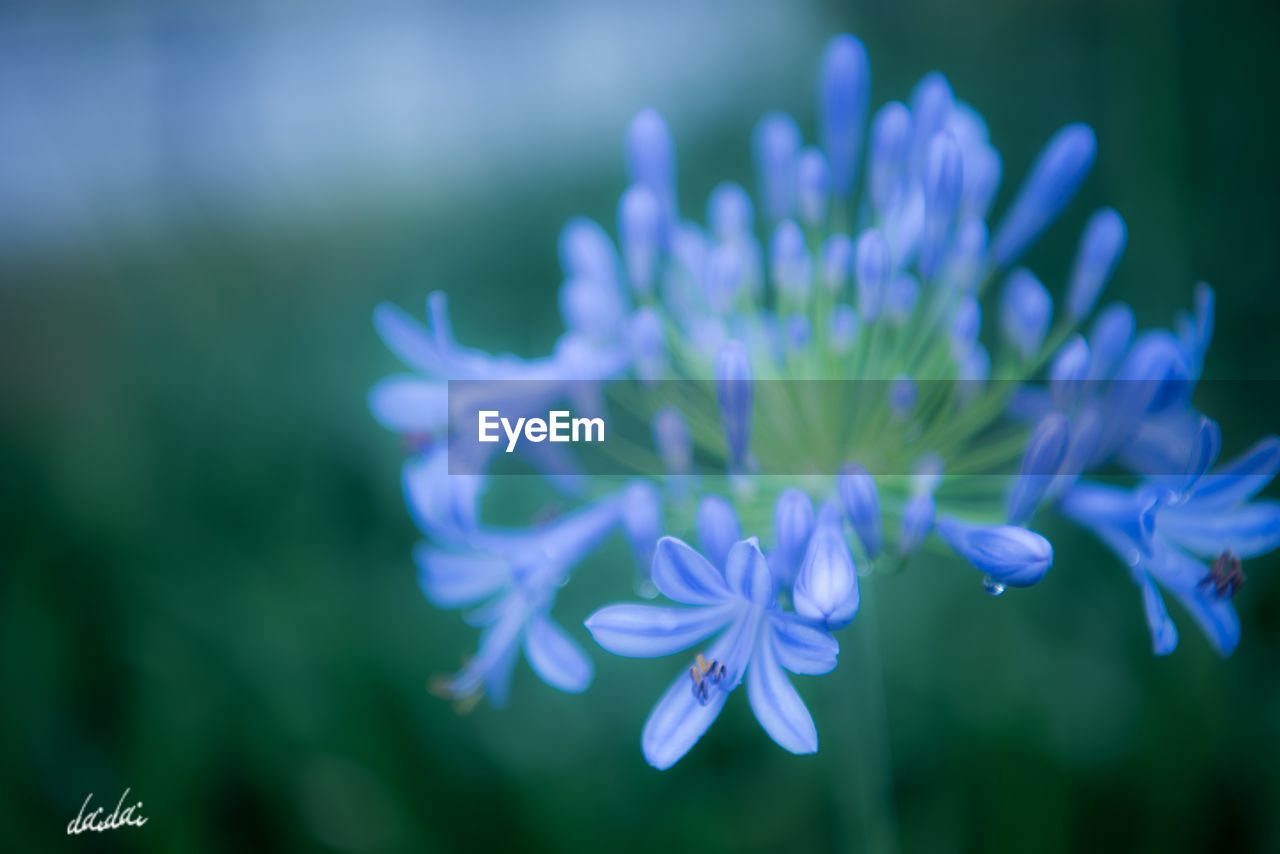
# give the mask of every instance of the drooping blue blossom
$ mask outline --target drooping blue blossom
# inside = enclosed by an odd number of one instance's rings
[[[1162,591],[1172,595],[1195,620],[1217,653],[1229,656],[1240,640],[1240,622],[1231,601],[1235,588],[1221,592],[1215,583],[1215,570],[1210,567],[1229,555],[1244,560],[1280,548],[1280,502],[1253,499],[1280,471],[1280,440],[1272,435],[1235,459],[1199,477],[1180,495],[1144,486],[1132,492],[1113,486],[1082,482],[1065,495],[1061,504],[1064,514],[1093,531],[1128,567],[1141,592],[1156,655],[1169,654],[1177,646],[1178,634],[1163,600]],[[1142,525],[1134,526],[1133,508],[1143,506]]]
[[[587,618],[586,626],[599,645],[616,654],[634,657],[659,657],[679,652],[718,634],[706,653],[689,662],[693,670],[682,670],[652,710],[643,730],[642,745],[646,760],[657,769],[669,768],[683,757],[714,722],[731,692],[745,679],[752,712],[771,738],[790,753],[814,753],[819,745],[813,719],[785,673],[821,675],[835,668],[838,646],[832,636],[777,608],[775,586],[765,559],[754,539],[739,541],[729,551],[722,571],[682,541],[668,536],[657,545],[651,577],[661,594],[685,607],[622,604],[603,608]]]
[[[423,526],[432,542],[421,544],[415,552],[421,587],[427,598],[440,608],[467,608],[466,621],[482,630],[479,650],[456,675],[438,681],[435,690],[459,701],[485,694],[499,707],[507,701],[512,670],[521,650],[538,677],[551,686],[573,694],[587,689],[593,674],[593,665],[581,648],[549,615],[556,593],[573,566],[618,523],[622,509],[622,499],[613,495],[554,522],[527,530],[505,530],[476,527],[460,538],[446,530]]]
[[[803,298],[807,295],[812,277],[812,262],[805,244],[803,233],[797,224],[791,220],[785,220],[776,227],[770,243],[770,253],[771,269],[774,280],[782,293],[797,298]]]

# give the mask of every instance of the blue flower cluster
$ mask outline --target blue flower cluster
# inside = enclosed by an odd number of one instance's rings
[[[1178,636],[1163,595],[1172,595],[1223,656],[1235,649],[1241,629],[1231,599],[1245,579],[1239,562],[1280,546],[1280,504],[1255,497],[1280,470],[1280,440],[1272,436],[1219,467],[1220,430],[1191,404],[1213,329],[1214,293],[1204,284],[1174,327],[1137,333],[1133,312],[1121,302],[1093,311],[1127,244],[1126,223],[1110,208],[1088,219],[1060,303],[1019,259],[1064,210],[1092,168],[1096,143],[1090,127],[1069,124],[1050,139],[999,218],[990,217],[1003,165],[981,116],[936,72],[923,77],[906,102],[890,101],[869,117],[870,74],[864,45],[849,35],[831,40],[821,61],[817,145],[806,145],[796,121],[781,113],[766,114],[752,136],[758,193],[726,181],[712,190],[703,227],[684,215],[677,194],[675,146],[666,122],[652,109],[636,115],[625,136],[629,184],[619,200],[615,242],[600,224],[575,218],[560,237],[562,335],[549,358],[527,359],[464,348],[454,340],[443,294],[430,296],[426,326],[391,305],[377,308],[374,325],[409,371],[378,383],[369,400],[378,421],[407,437],[414,452],[404,469],[405,499],[426,540],[415,553],[424,594],[440,608],[460,608],[481,633],[478,653],[438,690],[460,701],[505,701],[518,655],[551,687],[579,693],[592,681],[592,659],[551,617],[556,594],[580,561],[615,529],[625,533],[640,568],[640,590],[676,604],[611,604],[586,618],[596,644],[619,656],[668,656],[698,647],[651,712],[641,740],[647,761],[666,769],[688,752],[744,680],[751,709],[769,736],[793,754],[817,750],[815,723],[786,673],[818,676],[836,668],[838,632],[858,614],[860,576],[898,566],[927,548],[946,548],[974,567],[991,595],[1037,583],[1053,565],[1053,546],[1027,525],[1051,509],[1091,530],[1119,556],[1137,584],[1157,655],[1172,652]],[[495,528],[479,512],[489,474],[450,475],[444,443],[448,379],[526,380],[531,407],[554,401],[576,381],[615,378],[713,380],[715,394],[701,405],[665,406],[652,417],[653,443],[666,475],[628,480],[582,476],[561,446],[531,445],[523,453],[578,510],[525,529]],[[761,380],[883,380],[854,387],[856,406],[814,395],[796,402],[803,417],[762,410],[756,399]],[[759,474],[758,455],[783,444],[813,453],[817,474],[787,478]],[[723,477],[691,475],[694,455],[723,461]],[[1123,487],[1096,477],[1104,469],[1128,473]],[[997,319],[984,330],[984,297]]]

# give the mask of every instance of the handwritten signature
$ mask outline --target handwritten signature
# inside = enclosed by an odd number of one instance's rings
[[[124,802],[130,791],[127,787],[120,798],[114,811],[104,816],[104,807],[98,807],[86,815],[93,793],[87,796],[77,817],[67,825],[67,835],[76,835],[86,831],[100,832],[126,826],[142,827],[149,820],[140,814],[143,805],[141,801],[124,809]]]

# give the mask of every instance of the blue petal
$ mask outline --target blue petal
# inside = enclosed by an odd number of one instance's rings
[[[697,552],[681,540],[671,537],[663,537],[658,543],[655,551],[652,575],[652,580],[658,590],[673,601],[694,605],[720,604],[730,598],[731,594],[722,574]]]
[[[1239,618],[1229,597],[1220,598],[1199,583],[1209,575],[1204,564],[1180,550],[1157,541],[1157,547],[1147,566],[1153,575],[1188,610],[1216,651],[1224,657],[1229,656],[1240,640]]]
[[[862,130],[866,118],[870,80],[870,72],[865,49],[860,41],[849,35],[839,35],[829,41],[823,57],[820,91],[820,136],[830,164],[835,194],[842,197],[850,194],[858,169]]]
[[[1200,479],[1195,486],[1191,501],[1198,510],[1231,507],[1248,500],[1267,486],[1280,470],[1280,437],[1269,436],[1255,444],[1249,451]]]
[[[754,130],[752,143],[755,162],[766,219],[771,223],[789,216],[792,210],[794,195],[794,180],[793,169],[795,156],[800,146],[800,132],[793,119],[784,114],[775,112],[763,116]]]
[[[424,594],[436,607],[447,608],[466,607],[489,597],[512,582],[511,566],[503,557],[487,554],[451,552],[421,544],[414,549],[414,557],[419,569],[419,583]]]
[[[407,375],[397,375],[382,380],[374,386],[369,395],[370,409],[377,420],[386,428],[400,433],[433,435],[442,432],[448,421],[448,396],[446,383],[440,382],[431,382]]]
[[[774,581],[765,558],[761,551],[755,538],[739,541],[732,547],[726,560],[725,575],[730,590],[747,601],[762,606],[770,603],[774,596]]]
[[[1264,554],[1280,547],[1280,502],[1262,501],[1239,506],[1233,509],[1205,512],[1192,505],[1166,509],[1161,515],[1159,528],[1162,534],[1190,551],[1212,559],[1228,549],[1245,560]]]
[[[1146,572],[1140,571],[1138,582],[1141,590],[1145,615],[1151,634],[1154,653],[1158,656],[1168,655],[1176,648],[1178,640],[1178,630],[1169,615],[1162,596]]]
[[[699,542],[703,551],[715,566],[724,567],[729,552],[733,545],[743,538],[738,518],[730,503],[721,496],[709,495],[703,499],[699,506],[697,516],[697,527]]]
[[[780,584],[789,586],[793,581],[803,559],[806,547],[813,530],[815,517],[811,500],[802,490],[793,488],[782,491],[775,504],[774,527],[776,548],[769,558],[770,566]]]
[[[633,604],[623,604],[604,607],[590,616],[585,624],[598,644],[614,654],[632,657],[656,657],[670,654],[690,647],[727,625],[739,609],[733,604],[729,603],[721,606],[682,608]]]
[[[816,727],[808,710],[779,664],[768,632],[758,645],[747,673],[747,688],[749,701],[757,720],[774,741],[790,752],[796,754],[816,753],[818,746]]]
[[[407,460],[403,468],[402,483],[407,505],[415,522],[423,533],[439,540],[451,541],[464,537],[476,528],[477,502],[485,478],[475,475],[448,475],[447,449],[441,446],[423,457]]]
[[[399,307],[389,303],[380,303],[374,311],[374,325],[379,335],[388,348],[405,364],[427,373],[434,373],[437,363],[435,348],[424,326]]]
[[[593,675],[593,664],[578,644],[547,616],[538,614],[529,621],[524,638],[525,655],[536,674],[549,685],[567,693],[580,693],[589,686]]]
[[[819,675],[831,672],[836,667],[839,648],[838,643],[829,633],[785,612],[772,612],[770,618],[775,652],[781,665],[795,674]]]
[[[660,770],[669,768],[685,755],[708,729],[720,712],[728,696],[728,692],[713,690],[706,705],[699,703],[691,689],[689,673],[682,671],[651,710],[642,733],[642,747],[644,755],[649,764]]]

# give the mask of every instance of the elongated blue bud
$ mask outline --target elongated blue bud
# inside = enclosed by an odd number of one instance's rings
[[[1132,309],[1124,303],[1116,303],[1109,306],[1099,314],[1093,325],[1089,339],[1092,358],[1089,370],[1089,379],[1094,381],[1109,378],[1128,352],[1133,339],[1136,323]]]
[[[914,310],[919,296],[920,287],[915,277],[907,273],[899,273],[889,282],[884,299],[884,312],[885,316],[896,323],[903,323],[908,319]]]
[[[725,343],[718,355],[715,368],[717,396],[723,420],[729,454],[730,468],[740,470],[745,464],[750,439],[752,391],[752,372],[745,347],[736,340]]]
[[[920,250],[920,271],[926,279],[932,278],[938,271],[950,243],[952,226],[960,200],[963,182],[962,159],[959,145],[951,134],[945,131],[936,135],[930,143],[924,166],[925,223]]]
[[[775,285],[784,293],[798,297],[804,297],[809,293],[812,276],[812,262],[800,227],[793,220],[784,220],[777,227],[770,243],[771,272]]]
[[[874,323],[879,317],[884,293],[890,271],[890,261],[888,247],[880,231],[875,229],[868,229],[859,237],[856,248],[856,262],[855,270],[858,288],[858,307],[864,320],[868,323]]]
[[[904,556],[914,552],[924,541],[933,528],[936,508],[935,501],[931,493],[922,493],[912,497],[904,507],[899,540],[899,553]]]
[[[662,531],[661,499],[657,490],[649,481],[638,481],[628,485],[623,494],[623,524],[638,568],[646,578],[652,563],[654,549]]]
[[[842,355],[848,352],[856,340],[860,330],[860,319],[855,309],[848,305],[841,303],[833,308],[830,324],[830,342],[832,350],[836,353]]]
[[[1062,413],[1053,412],[1043,418],[1031,434],[1021,463],[1019,475],[1014,479],[1008,498],[1007,521],[1011,524],[1021,524],[1030,519],[1061,466],[1066,454],[1069,438],[1069,421]]]
[[[962,218],[971,221],[985,221],[1002,178],[1002,162],[998,153],[990,145],[980,145],[966,152],[964,170],[964,186],[962,204]]]
[[[1102,290],[1113,274],[1127,242],[1127,228],[1121,216],[1114,209],[1104,208],[1091,217],[1082,236],[1071,277],[1068,291],[1067,306],[1069,317],[1073,320],[1080,320],[1091,312]]]
[[[559,295],[561,314],[567,328],[585,335],[595,341],[601,341],[618,334],[626,310],[615,287],[598,281],[579,277],[567,281],[562,285]]]
[[[907,419],[915,408],[918,398],[918,390],[915,382],[910,376],[899,376],[891,380],[889,387],[889,406],[894,416],[901,420]]]
[[[1078,123],[1065,126],[1047,143],[996,232],[992,247],[993,258],[1000,267],[1012,263],[1031,245],[1072,199],[1092,166],[1096,151],[1096,141],[1092,128]]]
[[[792,350],[801,351],[807,348],[812,338],[812,326],[807,316],[797,314],[788,318],[786,326],[787,338],[787,344]]]
[[[870,195],[874,209],[882,218],[887,216],[897,202],[903,191],[904,175],[912,137],[912,125],[910,112],[901,102],[886,103],[877,113],[872,125],[869,170]]]
[[[922,171],[929,154],[929,147],[936,134],[947,127],[955,104],[953,92],[945,76],[937,71],[926,74],[918,83],[911,93],[910,104],[913,123],[913,134],[911,150],[911,168]]]
[[[858,171],[862,131],[868,109],[870,78],[870,69],[865,49],[860,41],[849,35],[838,35],[829,42],[824,54],[821,74],[819,114],[821,143],[830,164],[833,188],[838,197],[847,197],[850,193]]]
[[[981,307],[976,298],[969,296],[962,299],[957,306],[952,321],[950,329],[950,337],[952,354],[957,360],[971,349],[978,339],[981,327]]]
[[[1034,275],[1024,268],[1018,268],[1011,273],[1004,287],[1001,306],[1001,327],[1005,337],[1022,359],[1030,359],[1040,350],[1051,322],[1053,307],[1049,293]]]
[[[944,517],[938,521],[937,529],[939,534],[956,552],[1000,587],[1007,586],[1027,587],[1039,581],[1052,565],[1053,553],[1051,544],[1042,536],[1027,529],[1010,525],[990,526],[969,524],[949,517]]]
[[[561,267],[567,279],[587,279],[617,289],[619,282],[619,260],[607,232],[598,223],[583,217],[576,217],[568,222],[561,231],[558,248]]]
[[[715,495],[709,495],[702,500],[697,510],[697,527],[699,542],[706,557],[717,567],[723,570],[729,552],[734,544],[743,539],[739,520],[732,506],[725,498]]]
[[[797,207],[800,218],[807,225],[814,226],[819,224],[825,219],[828,199],[830,195],[830,173],[826,159],[818,149],[808,148],[800,154],[797,164]]]
[[[650,382],[660,378],[667,365],[667,356],[664,332],[661,319],[655,310],[649,307],[644,307],[635,312],[629,323],[628,336],[634,367],[637,375],[643,380]]]
[[[637,184],[630,186],[620,199],[618,215],[620,240],[628,278],[636,293],[645,294],[652,292],[661,240],[662,222],[658,199],[646,185]]]
[[[753,151],[760,187],[760,195],[763,201],[763,211],[770,224],[792,215],[794,201],[794,171],[795,159],[801,143],[800,132],[794,121],[787,115],[775,112],[765,115],[757,125],[753,134]]]
[[[828,291],[834,295],[843,292],[852,275],[854,260],[854,247],[852,239],[844,233],[834,233],[827,238],[822,247],[822,280]]]
[[[653,433],[654,441],[667,473],[674,475],[686,475],[692,471],[693,455],[692,439],[686,420],[679,410],[673,407],[666,407],[655,413],[653,421]]]
[[[979,343],[975,343],[961,359],[958,368],[957,402],[962,406],[967,406],[984,390],[991,373],[991,360],[987,349]]]
[[[677,215],[676,192],[676,161],[674,144],[669,128],[658,112],[652,109],[644,109],[632,119],[626,134],[626,160],[630,183],[647,186],[657,201],[660,214],[660,225],[665,241],[676,223]]]
[[[823,511],[806,551],[793,587],[793,601],[796,613],[831,630],[843,628],[853,620],[859,605],[859,594],[854,561],[841,530],[840,517],[833,506],[827,506]]]
[[[863,467],[855,463],[850,463],[843,468],[837,479],[837,490],[846,515],[857,534],[867,556],[873,558],[880,553],[882,542],[882,526],[878,493],[874,479]]]
[[[744,272],[740,244],[722,244],[713,249],[708,259],[705,287],[710,303],[720,313],[728,312],[744,287]]]
[[[986,268],[987,234],[985,225],[981,220],[971,219],[960,224],[956,231],[952,247],[948,255],[945,269],[943,273],[944,281],[950,284],[960,294],[971,295],[976,292],[978,282]]]
[[[793,583],[814,530],[815,516],[811,501],[803,491],[794,488],[783,491],[775,505],[774,524],[776,543],[776,549],[770,556],[770,568],[780,584],[788,587]]]
[[[1067,341],[1055,357],[1050,367],[1049,384],[1054,406],[1061,411],[1068,411],[1074,407],[1081,395],[1082,386],[1088,375],[1090,360],[1089,348],[1083,337],[1077,334]]]
[[[717,239],[723,242],[729,242],[750,236],[753,228],[754,212],[751,200],[747,192],[738,184],[731,182],[723,182],[715,187],[708,200],[708,220]]]

